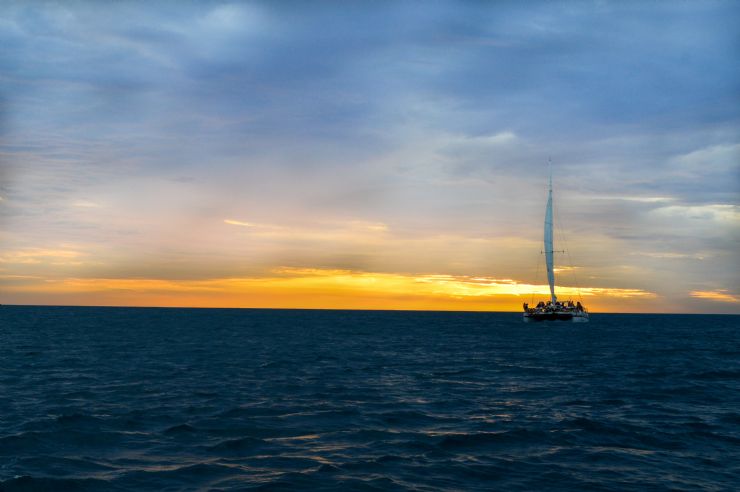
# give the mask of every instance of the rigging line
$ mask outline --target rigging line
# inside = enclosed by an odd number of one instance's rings
[[[539,273],[540,265],[542,261],[542,254],[540,254],[536,263],[536,272],[533,285],[531,299],[530,301],[530,305],[534,305],[534,302],[536,293],[537,283],[539,280]]]
[[[533,285],[532,286],[532,291],[530,303],[532,305],[534,305],[535,296],[537,295],[537,284],[539,281],[539,274],[540,266],[543,261],[543,257],[546,248],[544,248],[540,253],[537,258],[536,267],[536,271]],[[550,164],[551,167],[551,161]]]
[[[583,303],[581,292],[580,285],[577,279],[576,269],[573,265],[571,254],[565,238],[565,235],[561,226],[562,222],[560,218],[558,208],[554,206],[554,214],[556,218],[555,222],[557,223],[556,228],[564,245],[564,250],[568,256],[568,260],[571,271],[576,288],[579,302]]]

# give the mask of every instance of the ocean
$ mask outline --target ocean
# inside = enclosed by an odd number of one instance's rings
[[[0,311],[0,491],[493,491],[725,491],[740,490],[740,316],[592,314],[591,324],[546,323],[523,324],[519,313],[457,313],[431,312],[117,308],[1,306]]]

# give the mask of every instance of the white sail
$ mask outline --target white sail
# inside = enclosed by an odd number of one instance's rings
[[[552,201],[552,174],[550,174],[548,199],[546,209],[544,229],[544,243],[548,281],[551,294],[551,300],[554,305],[556,301],[554,272],[553,257],[553,224]]]

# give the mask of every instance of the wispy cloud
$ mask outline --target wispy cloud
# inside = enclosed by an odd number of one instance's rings
[[[590,200],[611,200],[632,202],[651,203],[657,203],[670,202],[676,199],[672,197],[652,196],[612,196],[594,195],[586,197]]]
[[[722,290],[706,291],[691,291],[689,295],[695,298],[726,303],[740,303],[740,296],[730,293],[726,290]]]
[[[740,227],[740,205],[730,204],[709,204],[707,205],[674,205],[657,208],[650,212],[653,214],[670,217],[692,220],[723,221],[733,223]]]
[[[78,200],[73,203],[72,206],[82,208],[101,208],[101,205],[98,203],[86,200]]]
[[[692,254],[675,252],[633,252],[629,255],[645,256],[650,258],[663,259],[689,259],[704,260],[708,256],[712,256],[706,254],[696,253]]]
[[[234,220],[229,219],[225,219],[222,221],[226,224],[245,227],[255,227],[256,225],[252,223]]]
[[[709,174],[719,173],[724,174],[729,172],[734,174],[735,180],[740,180],[740,176],[737,174],[740,169],[740,143],[723,143],[709,146],[683,154],[673,159],[677,172],[685,174],[693,178],[700,178],[705,177]]]
[[[57,264],[73,262],[77,264],[75,260],[85,255],[78,251],[63,249],[53,249],[31,248],[24,250],[10,251],[0,254],[0,263],[23,264],[35,264],[46,263]]]

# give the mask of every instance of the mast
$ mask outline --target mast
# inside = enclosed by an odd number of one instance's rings
[[[548,281],[551,295],[551,301],[554,305],[556,301],[555,288],[554,270],[553,259],[553,223],[552,200],[552,165],[550,159],[549,164],[549,182],[548,199],[546,209],[544,229],[544,243]]]

